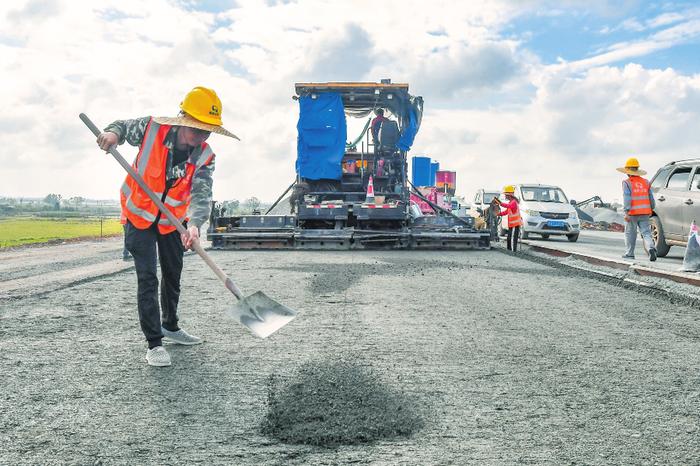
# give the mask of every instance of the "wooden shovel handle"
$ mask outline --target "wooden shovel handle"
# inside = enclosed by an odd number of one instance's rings
[[[143,179],[125,159],[121,155],[115,146],[110,147],[108,151],[116,160],[129,174],[156,205],[162,214],[166,216],[171,223],[176,227],[177,231],[184,235],[188,234],[186,229],[174,215],[162,202],[148,186]],[[202,247],[198,240],[193,240],[192,247],[214,272],[217,276],[224,284],[239,300],[243,298],[242,292],[235,284],[214,262]],[[79,117],[84,123],[93,133],[97,137],[102,133],[84,113],[80,113]]]

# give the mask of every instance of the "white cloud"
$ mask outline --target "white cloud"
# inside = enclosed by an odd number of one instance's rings
[[[651,28],[655,28],[683,21],[688,16],[678,13],[674,12],[672,13],[665,13],[646,21],[647,26]]]
[[[596,55],[588,58],[567,62],[561,60],[560,64],[552,67],[560,72],[564,67],[570,72],[575,72],[594,67],[618,62],[647,55],[659,50],[669,49],[675,46],[695,41],[700,37],[700,10],[694,10],[684,17],[685,21],[670,27],[658,31],[643,39],[615,43],[597,51]],[[643,27],[639,30],[647,29]]]
[[[459,184],[468,193],[480,186],[497,186],[520,181],[560,184],[573,198],[582,199],[596,193],[607,199],[619,198],[619,175],[613,168],[622,165],[628,156],[637,156],[651,175],[662,165],[669,161],[696,155],[700,142],[700,135],[696,129],[700,116],[700,75],[692,77],[683,76],[671,70],[647,70],[638,65],[628,65],[622,69],[611,67],[593,68],[581,75],[547,75],[542,77],[536,97],[530,104],[515,111],[451,111],[425,115],[422,142],[416,147],[442,160],[442,166],[454,166],[459,172]],[[457,144],[455,138],[465,129],[480,134],[476,145]],[[441,132],[450,134],[453,138],[437,137]],[[442,131],[435,131],[434,124],[441,125]]]
[[[653,71],[634,65],[618,68],[605,65],[691,40],[699,34],[694,18],[660,17],[645,26],[660,28],[643,41],[618,44],[589,59],[546,67],[519,43],[500,34],[513,18],[527,11],[547,9],[555,2],[484,1],[480,2],[361,1],[339,2],[308,0],[301,2],[184,2],[115,0],[86,3],[66,1],[31,2],[0,6],[0,72],[4,78],[0,98],[11,111],[0,117],[1,161],[6,182],[1,190],[4,195],[41,196],[54,191],[70,197],[114,198],[123,175],[115,162],[95,148],[94,138],[76,117],[83,110],[102,127],[112,120],[148,115],[174,115],[184,94],[196,84],[215,88],[222,99],[224,124],[242,139],[241,143],[214,135],[210,141],[217,154],[214,195],[219,199],[256,197],[272,201],[295,177],[297,104],[291,100],[295,82],[305,80],[376,80],[387,77],[410,83],[412,91],[426,98],[426,114],[411,155],[427,154],[439,160],[444,168],[458,170],[458,191],[467,194],[484,185],[497,187],[520,180],[560,183],[573,197],[615,196],[619,184],[614,167],[632,152],[650,167],[692,152],[699,142],[693,130],[700,106],[700,78],[680,75],[672,70]],[[592,8],[600,14],[616,15],[631,8],[628,3],[571,1],[562,3],[559,14],[567,14],[567,8]],[[123,154],[132,159],[137,149],[122,145]]]

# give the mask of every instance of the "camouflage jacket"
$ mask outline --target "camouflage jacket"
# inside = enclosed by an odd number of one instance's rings
[[[213,159],[210,164],[197,169],[193,177],[190,204],[188,210],[189,224],[200,227],[209,219],[212,197],[213,173],[215,168]],[[152,117],[144,117],[136,119],[114,121],[103,130],[115,133],[119,138],[118,144],[122,144],[126,141],[133,146],[138,146],[142,143],[146,128]],[[166,180],[174,180],[184,176],[186,161],[172,167],[173,156],[172,152],[176,139],[178,127],[174,125],[165,137],[164,144],[169,150],[166,166]],[[190,155],[190,160],[196,159],[201,152],[201,148],[195,148]]]

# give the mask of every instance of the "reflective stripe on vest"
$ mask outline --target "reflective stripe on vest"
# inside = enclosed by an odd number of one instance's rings
[[[628,215],[652,215],[649,182],[645,179],[638,176],[632,176],[623,182],[629,187],[631,192],[630,202],[630,210],[628,211]]]
[[[130,197],[132,192],[130,187],[124,182],[120,191],[126,196],[127,200],[127,207],[133,212],[143,216],[146,218],[143,214],[145,212],[151,215],[149,212],[139,208],[134,205]],[[186,200],[178,200],[174,199],[169,196],[166,196],[164,203],[166,206],[177,207],[184,205],[186,202]],[[154,193],[160,200],[163,193],[155,192]],[[155,220],[155,217],[152,219]]]
[[[151,123],[147,127],[145,137],[141,147],[141,152],[137,158],[139,175],[143,176],[147,167],[156,138],[159,127],[160,126],[151,121]],[[154,124],[157,128],[151,128]]]
[[[516,200],[516,207],[512,211],[509,207],[508,212],[508,227],[511,228],[523,225],[522,224],[522,219],[519,212],[519,207]]]
[[[157,197],[162,200],[168,210],[181,222],[187,220],[187,211],[191,197],[192,180],[197,169],[209,165],[214,158],[213,150],[205,143],[195,149],[186,164],[186,175],[179,180],[174,186],[169,189],[167,195],[163,199],[163,193],[166,188],[166,175],[165,171],[170,151],[163,143],[171,128],[169,125],[160,125],[151,120],[148,124],[140,150],[134,165],[138,172]],[[145,229],[151,226],[158,216],[159,210],[157,206],[141,188],[131,176],[127,176],[120,193],[122,208],[127,218],[136,228]],[[158,229],[161,234],[166,234],[175,230],[175,226],[163,214],[158,221]]]
[[[209,164],[210,160],[213,156],[213,152],[211,148],[207,145],[198,158],[195,165],[197,169]]]
[[[513,213],[509,211],[508,216],[508,227],[510,228],[523,225],[522,224],[522,220],[520,216],[519,211],[517,211]]]

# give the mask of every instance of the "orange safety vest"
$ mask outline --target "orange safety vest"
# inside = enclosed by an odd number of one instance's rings
[[[185,176],[175,182],[163,198],[166,187],[166,166],[169,150],[164,144],[165,137],[173,126],[157,124],[151,119],[146,129],[141,146],[133,167],[144,180],[146,184],[174,215],[181,223],[187,220],[187,210],[190,204],[192,183],[193,176],[197,169],[209,165],[215,157],[210,147],[205,143],[198,148],[194,150],[186,164]],[[139,186],[131,176],[127,175],[120,194],[123,215],[138,229],[148,229],[158,217],[159,210],[157,206]],[[161,234],[167,234],[177,229],[165,215],[161,215],[158,221],[158,229]]]
[[[648,181],[644,178],[637,176],[632,176],[622,182],[630,186],[631,196],[631,204],[627,215],[651,215],[652,213],[650,197],[650,186]]]
[[[508,209],[508,225],[509,229],[515,227],[522,226],[522,219],[520,215],[518,205],[516,200],[516,206],[514,210]]]

